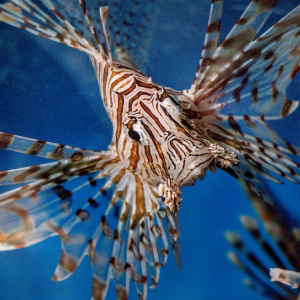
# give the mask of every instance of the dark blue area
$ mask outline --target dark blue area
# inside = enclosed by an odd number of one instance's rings
[[[69,145],[98,150],[106,149],[112,135],[111,126],[101,101],[94,71],[87,56],[73,49],[29,34],[25,32],[0,23],[0,131]],[[184,188],[182,207],[180,212],[182,269],[178,270],[172,252],[167,263],[161,270],[160,280],[156,288],[148,291],[148,299],[182,300],[215,299],[226,299],[261,300],[264,299],[243,285],[244,274],[229,262],[225,254],[230,248],[224,237],[225,230],[236,230],[244,234],[245,240],[259,250],[242,228],[239,221],[239,215],[257,216],[247,197],[236,180],[219,170],[217,174],[208,173],[205,179],[194,186]],[[175,0],[164,5],[158,15],[155,24],[155,33],[150,48],[147,74],[157,83],[179,89],[189,88],[193,79],[200,56],[208,18],[210,0],[180,1]],[[0,300],[28,300],[36,299],[51,300],[90,300],[92,281],[89,261],[86,257],[79,267],[69,279],[59,283],[51,281],[61,251],[59,238],[55,237],[33,246],[20,250],[0,253]],[[283,187],[269,182],[270,188],[284,207],[299,216],[299,187],[286,181]],[[225,7],[221,38],[225,37],[246,6],[250,1],[233,0],[224,2]],[[43,163],[43,159],[33,158],[19,154],[0,151],[0,169],[4,170]],[[284,137],[299,146],[299,137],[300,119],[298,111],[275,127]],[[282,0],[267,24],[270,26],[297,5],[300,1]],[[293,85],[288,90],[291,99],[299,99],[299,77],[295,77]],[[116,299],[114,287],[111,285],[107,299]],[[138,299],[132,284],[130,299]]]

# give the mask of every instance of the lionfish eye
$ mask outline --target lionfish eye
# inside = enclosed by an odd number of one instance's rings
[[[140,138],[141,138],[140,134],[136,131],[132,129],[129,129],[128,132],[129,137],[138,142],[140,142]]]

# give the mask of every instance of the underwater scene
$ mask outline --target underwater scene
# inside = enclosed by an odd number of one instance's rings
[[[179,225],[180,264],[174,255],[170,243],[168,261],[160,270],[160,276],[156,287],[151,290],[148,282],[147,299],[181,300],[214,299],[260,300],[267,299],[297,299],[298,290],[270,280],[269,268],[281,268],[300,272],[300,185],[280,177],[281,184],[259,177],[264,183],[273,200],[273,204],[265,202],[249,190],[247,191],[238,180],[219,168],[216,173],[207,171],[204,179],[191,186],[183,186],[181,208],[178,213]],[[102,102],[95,72],[87,54],[0,22],[0,131],[39,140],[99,151],[106,150],[110,143],[113,132],[112,125]],[[140,69],[156,83],[179,91],[190,88],[196,73],[205,37],[211,4],[211,0],[183,1],[178,0],[166,1],[112,1],[106,1],[109,8],[108,15],[117,13],[116,7],[122,6],[126,12],[135,2],[137,14],[143,19],[141,32],[133,38],[132,56]],[[57,235],[30,246],[10,251],[0,251],[0,300],[31,299],[56,300],[84,300],[92,298],[92,268],[87,254],[69,279],[56,282],[52,279],[61,254],[61,241]],[[300,147],[300,108],[283,119],[266,121],[269,126],[293,145]],[[224,0],[219,41],[223,41],[249,4],[250,0]],[[0,171],[49,163],[48,159],[0,149]],[[264,32],[300,4],[297,0],[280,0],[258,35]],[[300,101],[300,78],[298,73],[287,88],[287,99]],[[117,299],[115,285],[111,282],[105,299]],[[130,282],[129,299],[139,299],[134,283]],[[0,185],[0,194],[19,186],[13,185]],[[125,48],[127,42],[125,37],[121,42]],[[295,156],[293,160],[300,164],[300,159]],[[130,27],[127,34],[135,34]],[[285,45],[287,52],[290,46],[287,41]],[[121,19],[116,26],[124,25]],[[1,4],[8,2],[1,0]]]

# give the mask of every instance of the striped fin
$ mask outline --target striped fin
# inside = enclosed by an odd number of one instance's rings
[[[276,182],[281,183],[275,175],[285,178],[293,182],[298,182],[300,178],[299,173],[299,164],[291,159],[288,155],[299,155],[299,148],[292,145],[287,141],[281,138],[267,125],[263,119],[259,120],[262,122],[252,123],[256,126],[250,130],[245,126],[245,122],[238,122],[243,120],[237,119],[232,116],[231,116],[217,125],[212,123],[207,123],[207,133],[210,139],[234,151],[241,162],[239,166],[232,168],[238,168],[243,164],[250,170],[249,178],[254,178],[254,174],[257,173],[267,178]],[[251,123],[251,118],[246,120]]]
[[[0,172],[0,185],[17,184],[35,181],[52,178],[54,176],[61,176],[65,177],[69,176],[70,172],[74,172],[75,170],[80,169],[80,172],[84,172],[89,173],[88,169],[93,169],[99,160],[105,157],[105,152],[98,155],[90,156],[84,158],[81,156],[75,156],[70,159],[59,160],[58,162],[53,162],[51,163],[33,166]]]
[[[230,112],[235,115],[241,115],[246,114],[257,117],[263,114],[266,119],[274,119],[284,117],[291,113],[296,109],[298,102],[288,100],[286,96],[286,89],[291,81],[298,72],[299,64],[299,43],[300,41],[298,28],[300,21],[297,15],[299,15],[300,7],[298,6],[263,35],[245,48],[242,54],[236,56],[236,60],[232,63],[224,67],[224,74],[219,78],[215,79],[213,88],[208,88],[206,92],[199,98],[201,102],[201,107],[208,109],[215,109],[219,111],[221,115]],[[272,105],[265,105],[269,103]],[[289,45],[288,49],[285,48]]]
[[[239,256],[243,257],[244,260],[249,261],[249,263],[254,265],[257,269],[265,275],[269,274],[268,273],[268,268],[261,258],[253,252],[247,248],[242,239],[240,235],[236,233],[230,232],[227,231],[225,235],[226,238],[229,243],[238,251],[239,255]]]
[[[135,283],[140,299],[147,299],[147,271],[150,275],[152,287],[155,287],[159,279],[160,269],[166,262],[169,251],[167,232],[169,232],[175,251],[180,251],[177,242],[178,233],[174,216],[166,210],[156,187],[140,180],[137,176],[130,172],[117,160],[113,160],[109,152],[100,156],[85,157],[80,161],[74,161],[67,159],[44,165],[18,170],[18,182],[34,181],[26,185],[7,192],[0,195],[0,250],[5,250],[23,247],[39,242],[53,235],[59,235],[62,242],[62,254],[54,275],[54,280],[62,280],[68,278],[76,269],[86,254],[90,256],[93,272],[93,299],[105,299],[111,278],[115,281],[118,299],[128,299],[130,279]],[[9,179],[13,180],[12,173],[8,173]]]
[[[0,5],[0,21],[4,22],[15,27],[23,29],[31,33],[69,46],[82,51],[90,55],[97,55],[99,49],[104,57],[107,49],[107,44],[101,20],[99,17],[99,8],[107,5],[107,1],[93,1],[79,0],[80,7],[76,1],[58,0],[42,0],[38,5],[30,0],[10,0],[12,1]],[[153,23],[159,7],[161,0],[151,1],[132,1],[125,6],[121,5],[117,2],[112,2],[110,8],[111,12],[108,19],[108,29],[114,57],[133,68],[138,69],[145,66],[147,59],[148,48],[153,35],[154,29]]]
[[[223,120],[219,125],[213,123],[214,119],[213,117],[211,123],[205,122],[206,127],[205,134],[207,134],[207,138],[227,149],[236,153],[239,160],[239,164],[223,170],[239,180],[246,186],[268,203],[272,203],[272,199],[263,184],[261,176],[278,183],[283,183],[277,177],[282,177],[298,184],[300,178],[299,173],[299,164],[291,159],[288,155],[299,155],[299,149],[279,137],[269,128],[265,122],[259,123],[253,134],[245,131],[243,127],[239,127],[239,123],[232,122],[236,119],[230,120],[231,126]],[[256,132],[266,138],[266,140],[256,137]],[[209,119],[207,116],[205,119]],[[231,127],[231,129],[226,128]]]
[[[241,183],[255,194],[262,198],[266,203],[268,203],[272,204],[273,200],[263,182],[261,177],[257,175],[257,174],[253,168],[249,168],[242,163],[244,162],[240,162],[238,166],[233,166],[230,168],[223,168],[222,170],[226,172],[232,176],[240,181]],[[270,179],[274,179],[271,177],[267,178]]]
[[[13,0],[11,1],[0,5],[0,21],[4,22],[10,25],[27,31],[31,33],[69,46],[87,53],[87,54],[94,55],[99,51],[95,48],[95,44],[99,46],[102,53],[104,53],[103,48],[98,45],[95,41],[91,45],[79,32],[56,8],[50,0],[43,0],[37,5],[30,0]],[[85,2],[86,1],[82,0],[83,7]],[[88,20],[88,15],[86,15],[86,16]],[[88,25],[86,25],[89,29]]]
[[[212,73],[213,79],[207,85],[204,90],[198,90],[198,95],[195,101],[201,111],[218,110],[220,115],[226,114],[241,115],[245,114],[258,117],[263,115],[265,119],[274,119],[287,116],[296,109],[298,102],[289,101],[286,97],[286,89],[293,77],[297,74],[299,67],[299,32],[298,28],[300,21],[298,17],[300,9],[298,6],[255,41],[247,44],[244,48],[242,52],[236,52],[233,60],[225,63],[219,67],[218,72]],[[269,103],[272,105],[265,105]],[[285,48],[289,45],[288,49]]]
[[[146,1],[126,0],[126,6],[117,1],[112,1],[109,5],[109,15],[107,21],[108,32],[112,49],[112,53],[114,58],[126,64],[135,69],[145,68],[147,63],[149,46],[153,36],[155,27],[154,25],[159,8],[162,0]],[[108,5],[107,1],[87,1],[86,5],[97,32],[103,32],[102,25],[99,18],[99,7]],[[70,10],[69,5],[69,1],[56,1],[59,8],[62,2],[66,2],[66,5],[61,9],[68,11]],[[73,14],[69,12],[70,18],[76,23],[76,19],[74,19]],[[88,34],[84,34],[84,36],[88,36]]]
[[[269,265],[278,267],[282,269],[290,269],[292,265],[295,270],[299,270],[300,266],[299,254],[300,244],[294,229],[298,222],[277,203],[276,198],[271,205],[264,201],[247,187],[246,188],[250,199],[260,218],[258,223],[254,218],[246,216],[241,216],[241,221],[244,227],[259,246],[259,250],[255,252],[245,244],[239,234],[233,233],[226,233],[227,238],[230,243],[235,249],[234,253],[230,252],[229,257],[231,261],[245,272],[249,277],[244,283],[262,295],[269,295],[276,299],[297,299],[297,293],[286,287],[277,283],[277,289],[272,283],[265,283],[269,278],[269,271],[266,265],[260,261],[261,251],[268,257],[270,261]],[[260,228],[259,223],[263,224],[266,230],[264,231]],[[272,241],[266,236],[266,232],[270,235]]]
[[[1,237],[1,250],[13,248],[17,245],[26,246],[38,242],[44,233],[46,223],[51,220],[57,223],[60,211],[67,211],[70,204],[70,194],[60,185],[66,181],[72,181],[84,174],[88,174],[87,169],[89,168],[93,169],[102,158],[96,157],[89,157],[80,162],[75,163],[70,160],[66,160],[39,166],[42,171],[32,175],[34,182],[9,191],[0,195],[1,219],[0,223]],[[26,181],[26,177],[23,172],[23,176],[19,175],[19,182]],[[41,228],[38,227],[41,224]],[[41,229],[41,234],[39,231]]]
[[[153,36],[155,27],[154,23],[162,0],[146,1],[126,0],[126,6],[117,1],[113,1],[109,3],[106,1],[86,1],[84,10],[89,14],[96,32],[101,32],[100,41],[104,42],[102,25],[99,16],[99,7],[106,6],[109,4],[109,15],[107,21],[108,32],[112,49],[112,53],[114,58],[126,64],[135,69],[139,69],[146,66],[147,62],[149,45]],[[81,14],[72,2],[65,0],[61,1],[55,0],[54,2],[59,11],[63,11],[66,18],[72,21],[72,24],[76,24],[76,27],[81,29],[81,33],[93,46],[94,42],[89,30],[82,25],[83,20]]]
[[[231,251],[227,254],[230,261],[242,270],[248,277],[243,281],[249,288],[253,289],[258,293],[262,295],[269,295],[273,299],[296,299],[296,293],[287,288],[277,285],[280,289],[275,288],[270,284],[264,283],[269,276],[269,269],[260,257],[260,254],[253,251],[248,248],[246,243],[242,239],[239,234],[230,232],[226,232],[226,237],[229,243],[231,244],[235,251],[233,252]],[[278,256],[275,251],[270,244],[266,241],[259,241],[264,243],[266,254],[273,260],[274,256],[279,260],[282,265],[284,265],[284,262]],[[258,242],[261,237],[261,233],[256,229],[256,234],[255,238]]]
[[[217,1],[212,1],[211,5],[209,19],[205,39],[203,48],[200,60],[196,74],[191,88],[189,92],[192,94],[194,94],[197,88],[197,86],[203,78],[204,74],[207,69],[211,64],[212,57],[214,53],[218,46],[220,31],[221,20],[223,8],[223,0]]]
[[[2,149],[31,155],[51,159],[58,160],[70,158],[70,159],[75,161],[80,160],[84,157],[99,155],[100,153],[99,151],[87,150],[70,146],[48,142],[40,140],[10,134],[2,132],[0,132],[0,148]]]
[[[290,263],[296,270],[300,269],[300,262],[298,254],[300,250],[300,244],[296,237],[293,229],[298,226],[298,222],[296,222],[293,216],[289,213],[274,200],[272,205],[265,202],[259,197],[248,189],[246,189],[250,199],[254,206],[261,220],[261,221],[268,233],[275,242],[284,255]]]
[[[235,152],[240,162],[239,166],[232,166],[232,175],[255,188],[257,174],[276,182],[281,183],[278,177],[282,177],[294,182],[299,182],[299,164],[292,159],[289,155],[299,155],[299,148],[294,146],[279,136],[267,124],[267,120],[275,120],[290,115],[297,107],[299,102],[286,99],[286,89],[293,78],[298,72],[300,55],[299,47],[300,6],[298,6],[261,36],[253,42],[243,44],[242,51],[235,51],[231,61],[224,63],[211,81],[207,83],[206,87],[197,91],[197,115],[191,116],[201,131],[207,138]],[[270,12],[268,8],[264,13],[263,23]],[[267,5],[270,9],[275,2],[267,1]],[[254,25],[256,34],[260,28],[260,25]],[[255,18],[259,18],[259,14],[255,13]],[[254,2],[250,5],[256,5],[259,1]],[[204,77],[210,72],[209,68]],[[249,13],[246,11],[243,18]],[[257,195],[261,194],[257,189]]]
[[[251,289],[262,296],[267,296],[271,299],[290,300],[296,300],[298,295],[286,289],[285,291],[279,290],[265,283],[265,279],[262,278],[255,273],[252,268],[247,265],[235,252],[228,252],[228,257],[230,261],[244,272],[247,276],[244,281],[244,284]]]
[[[41,179],[44,172],[48,173],[50,169],[57,169],[60,164],[61,163],[52,162],[54,163],[50,163],[41,165],[33,166],[22,168],[0,172],[0,185],[14,184],[31,182],[34,181]]]
[[[234,57],[246,46],[253,40],[265,22],[276,5],[278,0],[272,1],[259,0],[257,1],[252,1],[247,8],[236,24],[219,47],[212,53],[211,51],[210,60],[208,55],[206,62],[209,66],[206,71],[197,82],[192,90],[195,92],[201,89],[206,88],[215,81],[216,74],[219,74],[219,77],[224,77],[224,73],[219,71],[229,63],[227,62],[232,62]],[[194,101],[197,105],[199,102],[199,98]]]
[[[258,244],[260,248],[261,248],[265,251],[275,264],[281,267],[285,267],[287,265],[286,264],[283,259],[279,256],[274,248],[274,246],[266,239],[264,235],[261,231],[258,225],[258,223],[254,218],[247,216],[241,216],[240,219],[244,227],[250,234],[255,240]]]
[[[76,28],[77,28],[80,35],[84,37],[88,43],[96,49],[99,47],[99,43],[101,44],[103,49],[106,49],[104,44],[105,40],[103,34],[103,29],[101,23],[99,12],[99,7],[108,5],[103,1],[93,1],[93,5],[95,5],[96,9],[96,16],[93,15],[90,9],[90,1],[82,0],[71,1],[65,0],[52,0],[51,2],[58,12]]]
[[[150,207],[141,207],[138,203],[146,194],[149,187],[137,179],[133,179],[133,174],[128,173],[120,177],[120,173],[124,173],[124,169],[114,168],[114,174],[107,174],[106,183],[89,200],[92,205],[91,209],[86,205],[79,210],[83,217],[81,221],[77,222],[77,218],[73,217],[74,223],[70,222],[67,226],[68,240],[63,241],[62,257],[54,275],[54,280],[61,280],[68,277],[79,263],[86,252],[90,256],[93,272],[93,290],[92,295],[93,299],[105,299],[111,278],[113,279],[117,290],[118,299],[127,299],[129,294],[129,287],[130,279],[135,283],[140,299],[147,299],[147,270],[151,276],[153,286],[155,286],[159,278],[159,269],[166,261],[168,250],[168,243],[164,223],[166,218],[172,219],[172,216],[167,214],[161,201],[157,194],[152,191],[148,198]],[[173,227],[169,235],[177,234]],[[96,177],[94,185],[99,185]],[[84,218],[88,211],[89,219]],[[106,200],[101,201],[101,197],[105,197]]]

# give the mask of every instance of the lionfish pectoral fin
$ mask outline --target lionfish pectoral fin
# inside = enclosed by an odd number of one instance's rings
[[[247,192],[250,198],[251,198],[251,193],[252,193],[257,196],[262,200],[271,205],[273,204],[273,198],[268,191],[268,190],[264,183],[257,173],[251,169],[246,167],[242,164],[238,165],[235,165],[231,167],[227,168],[222,168],[222,170],[226,172],[232,176],[240,181]]]
[[[120,169],[114,177],[109,178],[108,182],[114,182],[115,190],[111,198],[109,205],[101,218],[100,226],[95,232],[89,243],[89,256],[92,264],[93,274],[93,299],[102,299],[106,294],[111,276],[114,281],[119,299],[127,299],[129,291],[130,278],[135,283],[140,299],[146,299],[147,293],[147,271],[151,278],[151,288],[155,287],[159,279],[160,269],[166,262],[169,250],[166,232],[168,230],[172,241],[177,233],[176,225],[173,216],[166,209],[161,199],[157,193],[156,188],[131,173],[131,172]]]
[[[225,237],[233,249],[228,253],[228,257],[235,266],[236,266],[247,276],[244,281],[247,286],[261,295],[268,295],[273,299],[296,299],[298,292],[277,283],[280,282],[295,286],[299,284],[299,273],[287,271],[291,267],[295,270],[299,270],[299,243],[298,232],[297,223],[291,215],[289,211],[282,207],[273,194],[269,196],[274,198],[273,205],[263,202],[261,197],[245,186],[249,198],[259,218],[244,215],[240,217],[243,228],[249,235],[246,240],[239,232],[226,231]],[[278,268],[271,270],[271,281],[277,281],[275,285],[269,282],[269,274],[268,272],[270,263]],[[255,247],[249,241],[250,236],[255,243]],[[268,257],[268,263],[265,262]]]
[[[246,45],[250,43],[258,33],[276,5],[279,0],[266,2],[262,0],[257,1],[252,1],[247,8],[236,24],[219,47],[217,47],[219,39],[220,23],[222,12],[222,1],[212,1],[211,9],[207,32],[202,54],[192,87],[188,92],[193,95],[203,88],[213,83],[217,78],[221,78],[227,75],[226,69],[224,68],[228,63],[232,62],[233,57],[242,51]],[[200,100],[195,97],[195,104],[199,104]],[[225,72],[222,73],[223,68]]]
[[[211,63],[213,54],[216,49],[218,45],[220,30],[221,20],[223,8],[223,1],[212,1],[210,11],[209,19],[205,38],[204,45],[201,56],[197,71],[192,85],[190,89],[189,88],[189,93],[193,95],[196,91],[198,86],[202,79],[206,69],[208,68]]]
[[[90,14],[92,9],[87,6],[85,0],[79,0],[82,12],[78,12],[76,4],[65,1],[57,1],[41,0],[39,4],[35,4],[29,0],[21,1],[11,1],[0,5],[0,20],[10,25],[27,31],[31,33],[66,45],[84,52],[95,57],[100,52],[105,60],[106,54],[103,43],[107,41],[105,29],[99,28],[101,23],[97,21],[99,16],[92,18]],[[106,17],[102,19],[102,24],[106,23]],[[103,7],[103,12],[108,9]],[[102,12],[101,16],[106,16]]]
[[[107,54],[111,62],[111,54],[108,39],[108,35],[105,22],[109,21],[110,44],[112,44],[115,56],[122,61],[135,69],[138,69],[132,61],[132,57],[140,67],[145,63],[147,53],[146,49],[153,34],[153,27],[148,24],[153,21],[152,15],[157,12],[158,3],[153,1],[147,2],[142,2],[132,1],[129,12],[116,2],[113,2],[110,8],[112,12],[108,21],[107,19],[107,12],[108,8],[104,6],[100,10],[101,22],[99,18],[99,7],[101,3],[97,1],[87,3],[83,0],[79,1],[81,12],[77,10],[76,1],[72,2],[63,0],[41,0],[40,3],[36,4],[29,0],[21,1],[9,1],[4,4],[0,4],[0,21],[42,37],[61,43],[84,52],[92,56],[96,56],[100,52],[105,61]],[[144,14],[142,20],[135,17],[140,14]]]
[[[58,169],[60,169],[60,163],[54,162],[46,164],[45,164],[27,167],[0,172],[0,185],[21,184],[29,182],[36,181],[42,179],[44,179],[44,176],[49,176],[48,174],[54,173],[58,172]],[[63,172],[62,168],[60,172]]]
[[[2,182],[7,184],[14,183],[20,184],[30,182],[30,183],[1,194],[0,197],[0,231],[1,233],[0,246],[2,250],[17,248],[27,246],[35,243],[55,234],[59,234],[59,229],[69,217],[70,213],[74,207],[72,200],[72,195],[86,186],[92,185],[94,179],[96,167],[105,155],[102,151],[102,155],[83,158],[78,161],[67,159],[43,165],[2,172],[1,171]],[[73,189],[66,189],[64,185],[74,184]]]
[[[111,152],[107,151],[97,155],[85,157],[78,161],[67,159],[40,166],[22,169],[12,172],[7,179],[20,182],[33,181],[26,185],[0,195],[0,249],[4,250],[24,247],[41,241],[54,235],[58,235],[62,243],[62,252],[53,279],[60,280],[68,278],[76,269],[86,254],[90,257],[93,273],[93,299],[103,299],[107,292],[110,280],[114,280],[119,300],[128,298],[130,279],[135,283],[140,299],[145,299],[147,295],[147,271],[151,278],[151,284],[154,288],[159,279],[160,269],[166,262],[169,251],[167,233],[168,230],[175,252],[179,249],[177,239],[178,233],[175,218],[166,208],[157,192],[157,187],[153,186],[127,170],[118,160],[111,157]]]
[[[213,63],[207,67],[202,81],[195,88],[195,104],[199,110],[196,115],[201,115],[201,119],[195,119],[195,123],[208,140],[234,152],[239,160],[239,168],[244,170],[244,175],[236,177],[245,178],[245,182],[252,182],[251,178],[257,173],[262,176],[277,183],[283,183],[276,177],[282,177],[298,184],[300,177],[299,171],[300,166],[291,156],[300,154],[300,149],[279,136],[267,123],[268,120],[276,120],[290,115],[298,106],[298,101],[290,101],[286,95],[286,90],[290,82],[299,71],[300,61],[299,55],[300,43],[299,29],[300,23],[298,16],[300,12],[300,6],[298,6],[257,39],[252,41],[275,5],[277,1],[271,1],[267,3],[263,1],[253,1],[229,35],[213,55]],[[251,40],[239,39],[239,34],[251,30]],[[234,172],[239,173],[237,167]],[[260,21],[256,24],[252,21]]]
[[[8,2],[0,5],[0,20],[10,25],[27,31],[31,33],[69,46],[90,54],[94,53],[95,48],[62,16],[50,1],[46,0],[41,1],[42,5],[40,4],[36,5],[30,1],[27,0],[23,2]]]
[[[182,264],[181,258],[180,255],[180,229],[179,214],[175,214],[171,212],[167,212],[171,215],[172,219],[170,220],[174,220],[174,224],[172,224],[169,220],[168,223],[168,227],[170,234],[170,238],[172,246],[172,248],[175,258],[178,269],[181,269],[183,265]],[[176,231],[173,230],[173,228],[176,228]]]
[[[72,161],[76,161],[80,160],[84,157],[98,155],[102,152],[99,151],[87,150],[71,146],[49,142],[41,140],[29,138],[25,137],[2,132],[0,132],[0,149],[7,150],[40,157],[50,159],[56,160],[67,159],[71,159]]]

